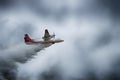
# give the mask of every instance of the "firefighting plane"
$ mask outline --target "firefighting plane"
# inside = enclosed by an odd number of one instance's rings
[[[47,29],[45,29],[45,32],[43,37],[41,38],[44,40],[38,41],[35,40],[30,38],[28,34],[26,34],[24,35],[24,39],[25,43],[29,45],[36,44],[53,44],[63,42],[65,40],[57,39],[52,40],[54,39],[52,38],[55,38],[55,34],[51,35],[49,33]]]

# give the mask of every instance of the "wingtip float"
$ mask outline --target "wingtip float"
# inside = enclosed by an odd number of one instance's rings
[[[45,32],[43,37],[41,38],[44,40],[40,41],[37,41],[33,39],[30,38],[28,34],[26,34],[24,35],[24,39],[25,43],[29,45],[36,44],[51,44],[60,43],[64,41],[65,40],[57,39],[52,40],[54,37],[55,39],[55,34],[51,35],[49,33],[47,29],[45,29]]]

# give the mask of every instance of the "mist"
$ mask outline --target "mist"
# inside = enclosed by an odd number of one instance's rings
[[[119,63],[120,52],[119,48],[120,46],[119,25],[119,0],[105,0],[107,1],[99,0],[64,0],[66,1],[60,0],[57,1],[53,0],[50,1],[46,0],[23,0],[25,1],[17,0],[18,1],[12,0],[4,0],[6,1],[0,0],[0,13],[1,11],[0,18],[1,16],[0,23],[1,27],[0,32],[1,39],[0,40],[0,51],[1,55],[0,60],[0,79],[3,80],[33,80],[120,80]],[[51,34],[54,33],[56,34],[56,38],[64,39],[64,42],[59,44],[55,44],[46,48],[46,46],[42,45],[33,46],[24,44],[23,38],[25,33],[28,33],[34,39],[40,40],[43,35],[46,28],[48,29]]]

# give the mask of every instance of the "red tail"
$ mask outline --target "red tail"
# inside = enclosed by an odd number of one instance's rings
[[[25,34],[24,39],[25,42],[33,42],[35,41],[31,39],[28,34]]]
[[[49,37],[50,37],[50,35],[47,29],[45,29],[45,31],[44,38]]]

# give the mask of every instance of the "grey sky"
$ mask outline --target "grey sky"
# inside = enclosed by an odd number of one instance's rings
[[[84,80],[120,80],[119,74],[120,76],[119,69],[119,62],[120,52],[119,48],[120,42],[119,29],[119,1],[115,0],[106,0],[105,2],[102,0],[57,0],[59,1],[54,0],[48,1],[50,0],[16,0],[18,1],[12,0],[0,0],[0,12],[1,10],[0,19],[0,37],[1,35],[0,44],[1,56],[4,56],[4,58],[0,60],[2,62],[6,62],[4,66],[1,62],[0,70],[0,75],[1,73],[8,70],[10,74],[14,73],[18,80],[40,80],[75,80],[79,79]],[[46,28],[52,33],[54,32],[56,34],[56,38],[60,38],[65,40],[65,42],[59,44],[55,44],[39,52],[34,51],[37,49],[39,50],[43,49],[43,46],[28,46],[24,44],[23,38],[25,33],[29,33],[31,37],[39,40],[43,35]],[[3,76],[1,74],[0,79],[6,78],[9,76]],[[22,60],[24,61],[28,60],[25,64],[21,64]],[[36,56],[32,57],[32,54],[37,54]],[[9,70],[6,65],[10,66]],[[4,70],[1,69],[5,66]],[[111,77],[112,74],[112,79]]]

